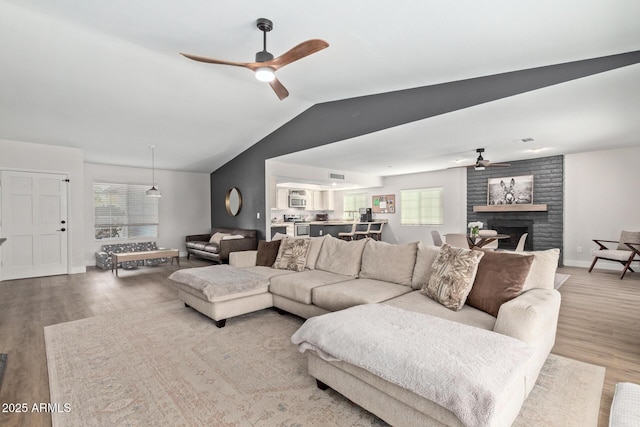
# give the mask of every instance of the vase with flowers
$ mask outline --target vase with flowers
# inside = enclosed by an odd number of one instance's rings
[[[479,230],[483,227],[483,223],[479,221],[473,221],[475,222],[471,222],[467,225],[470,231],[470,235],[473,237],[478,237],[479,233]]]

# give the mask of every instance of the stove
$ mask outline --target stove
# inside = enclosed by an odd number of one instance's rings
[[[310,232],[310,227],[308,221],[302,219],[302,214],[285,214],[283,217],[284,222],[294,222],[294,236],[309,236]]]

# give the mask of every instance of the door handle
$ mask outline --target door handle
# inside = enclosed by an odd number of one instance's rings
[[[66,228],[62,228],[56,231],[62,231],[62,232],[66,231]]]

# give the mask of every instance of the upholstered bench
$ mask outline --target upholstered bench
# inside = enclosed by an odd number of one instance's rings
[[[252,312],[273,306],[272,294],[268,292],[269,286],[268,276],[227,265],[217,265],[207,267],[184,269],[175,272],[168,278],[179,285],[179,298],[187,305],[214,320],[217,327],[224,327],[228,318]]]
[[[102,251],[95,252],[96,263],[96,267],[107,270],[113,270],[112,255],[119,253],[147,252],[152,251],[162,250],[165,248],[158,248],[155,242],[151,241],[149,242],[125,243],[102,245]],[[168,261],[168,258],[164,258],[150,257],[150,259],[137,259],[124,261],[120,263],[120,268],[129,269],[137,268],[139,266],[154,266]]]

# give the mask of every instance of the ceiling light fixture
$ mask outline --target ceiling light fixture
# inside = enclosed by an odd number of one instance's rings
[[[256,69],[255,73],[256,79],[262,82],[272,82],[275,78],[275,73],[273,69],[273,68],[264,66],[266,67],[260,67]]]
[[[155,145],[150,145],[151,150],[152,154],[152,187],[148,190],[146,192],[146,197],[160,198],[161,194],[159,190],[155,187],[155,163],[154,159]]]

